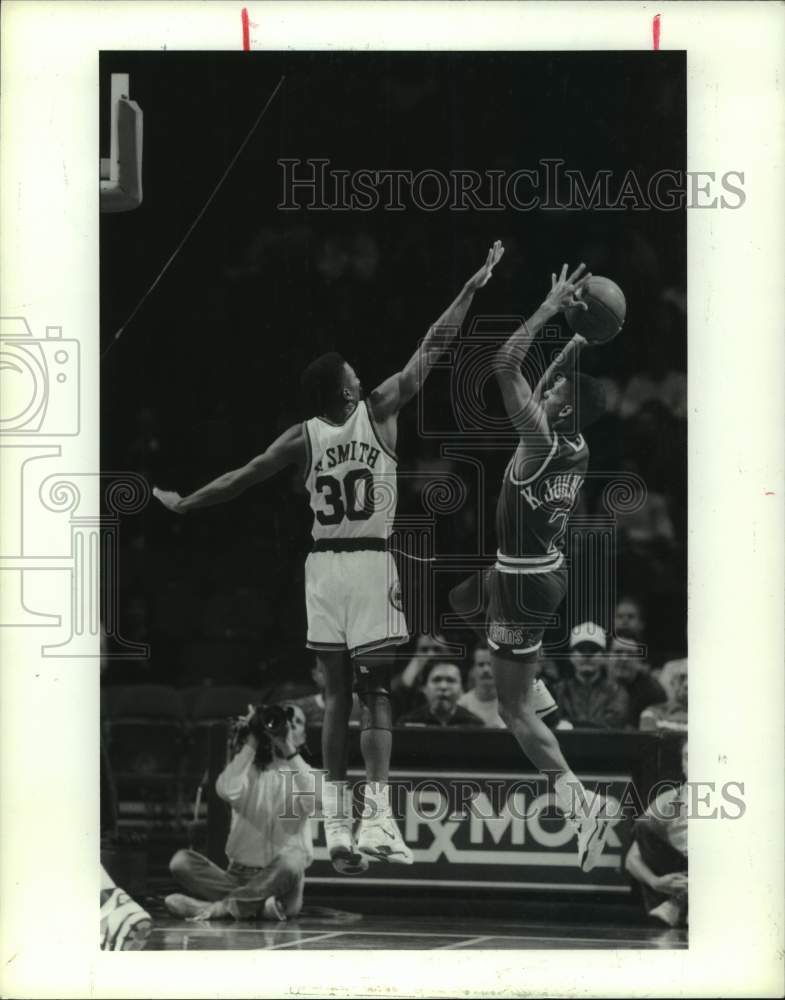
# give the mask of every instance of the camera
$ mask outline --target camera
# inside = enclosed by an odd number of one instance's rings
[[[69,436],[79,433],[79,343],[75,340],[63,338],[61,327],[47,327],[45,339],[34,337],[24,317],[1,317],[0,322],[0,368],[3,374],[2,408],[0,412],[0,435],[16,435]]]
[[[271,736],[285,737],[288,724],[294,713],[290,706],[285,708],[278,705],[267,705],[261,704],[255,706],[251,718],[237,718],[230,720],[227,743],[227,754],[229,759],[237,754],[247,741],[249,735],[253,735],[257,742],[255,761],[258,766],[266,766],[273,758],[273,747]]]
[[[285,733],[291,713],[278,705],[257,705],[249,724],[249,730],[258,740],[262,738]]]

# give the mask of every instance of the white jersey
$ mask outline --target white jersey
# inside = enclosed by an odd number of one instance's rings
[[[382,441],[365,401],[361,401],[343,424],[334,424],[321,417],[314,417],[304,423],[308,460],[305,482],[314,516],[312,533],[315,540],[328,540],[363,538],[387,539],[391,531],[396,510],[397,494],[397,459]]]

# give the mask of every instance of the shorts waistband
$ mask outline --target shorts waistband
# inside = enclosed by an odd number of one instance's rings
[[[522,557],[511,557],[497,550],[497,561],[494,567],[501,572],[530,574],[547,573],[551,572],[562,567],[564,560],[564,553],[558,552],[550,556]]]
[[[346,539],[315,539],[311,552],[346,552],[369,551],[387,551],[389,546],[388,540],[381,538],[350,538]]]

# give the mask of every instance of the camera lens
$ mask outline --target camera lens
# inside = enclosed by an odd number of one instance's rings
[[[265,707],[262,713],[262,724],[267,731],[276,731],[284,728],[287,724],[287,713],[283,708],[277,705]]]

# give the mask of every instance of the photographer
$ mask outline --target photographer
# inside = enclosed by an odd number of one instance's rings
[[[235,753],[216,781],[216,791],[232,807],[232,822],[225,850],[230,863],[225,871],[194,850],[179,850],[170,861],[170,871],[190,895],[175,894],[165,897],[166,908],[176,916],[200,920],[226,918],[283,920],[297,915],[302,907],[305,872],[313,858],[309,817],[316,808],[314,773],[299,752],[305,741],[305,715],[297,705],[287,704],[280,706],[250,708],[248,716],[236,722],[233,741]]]

